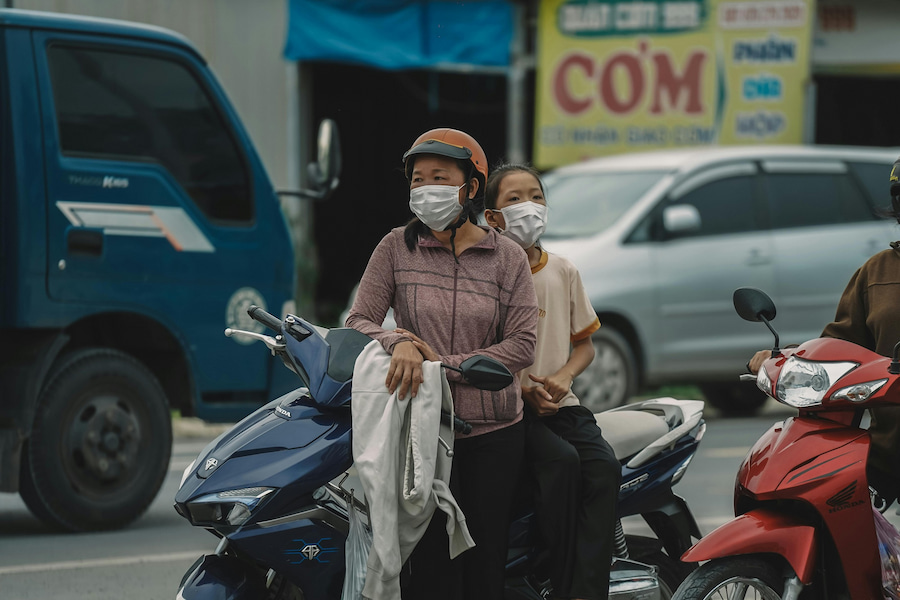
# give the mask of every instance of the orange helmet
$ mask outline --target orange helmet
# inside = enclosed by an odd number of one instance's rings
[[[488,165],[486,156],[481,146],[473,137],[462,131],[449,128],[437,128],[424,133],[417,138],[410,148],[403,156],[405,170],[408,178],[410,167],[408,157],[423,154],[431,154],[471,161],[476,169],[482,176],[482,187],[487,178],[488,172]]]

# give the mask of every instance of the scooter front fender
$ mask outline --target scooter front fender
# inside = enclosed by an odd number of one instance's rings
[[[264,579],[260,572],[244,562],[234,557],[223,555],[204,555],[188,570],[177,593],[176,600],[257,600],[264,597],[267,592]]]
[[[804,584],[811,584],[818,542],[816,530],[811,525],[799,521],[787,515],[767,509],[754,509],[719,527],[703,538],[682,555],[681,560],[685,562],[697,562],[737,555],[764,553],[770,553],[782,556]]]

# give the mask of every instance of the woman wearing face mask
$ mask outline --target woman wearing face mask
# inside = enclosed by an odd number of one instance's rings
[[[392,357],[386,384],[390,391],[414,396],[422,379],[422,360],[435,360],[453,366],[478,353],[500,360],[515,374],[533,361],[537,321],[537,305],[527,259],[520,246],[475,222],[487,174],[487,161],[481,146],[463,131],[444,128],[423,133],[402,157],[410,187],[409,205],[415,216],[405,227],[395,228],[381,240],[370,258],[346,324],[378,340]],[[509,512],[524,453],[523,405],[519,381],[498,392],[481,391],[463,382],[458,374],[447,370],[456,413],[473,426],[471,434],[456,438],[450,485],[476,546],[450,561],[444,517],[437,511],[426,533],[413,552],[401,577],[403,598],[456,598],[501,600],[508,541]],[[398,329],[388,332],[380,326],[389,307],[393,307]]]
[[[572,380],[593,361],[594,353],[590,335],[601,326],[584,290],[578,270],[566,259],[546,252],[536,244],[546,225],[547,209],[543,187],[537,172],[530,167],[519,165],[505,165],[496,169],[487,180],[485,198],[486,222],[523,247],[528,255],[538,300],[539,318],[534,364],[520,373],[526,407],[526,463],[535,483],[536,514],[547,552],[549,573],[556,598],[605,599],[608,593],[609,568],[612,556],[617,497],[622,469],[608,443],[604,440],[592,414],[571,391]]]

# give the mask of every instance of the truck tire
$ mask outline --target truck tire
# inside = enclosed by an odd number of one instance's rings
[[[768,397],[752,382],[737,382],[733,383],[707,383],[699,386],[707,402],[721,412],[724,416],[731,417],[751,416],[757,413],[766,404]]]
[[[591,364],[573,382],[573,391],[583,405],[595,413],[623,405],[635,394],[637,383],[637,367],[631,348],[623,336],[613,328],[608,326],[602,326],[592,337],[595,355]]]
[[[155,376],[142,364],[127,354],[114,349],[92,348],[77,350],[63,357],[54,365],[40,396],[30,437],[23,456],[21,491],[22,498],[34,515],[54,528],[71,531],[88,531],[120,528],[143,514],[157,494],[167,473],[172,443],[171,419],[166,396]]]

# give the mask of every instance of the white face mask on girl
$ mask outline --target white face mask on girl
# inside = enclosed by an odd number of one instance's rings
[[[446,185],[424,185],[410,190],[410,197],[409,206],[411,210],[426,226],[435,231],[443,231],[457,219],[462,208],[459,202],[459,191],[464,185],[458,187]]]
[[[544,232],[547,220],[547,206],[530,201],[526,201],[499,209],[505,220],[506,228],[500,233],[517,243],[525,249],[532,247]]]

